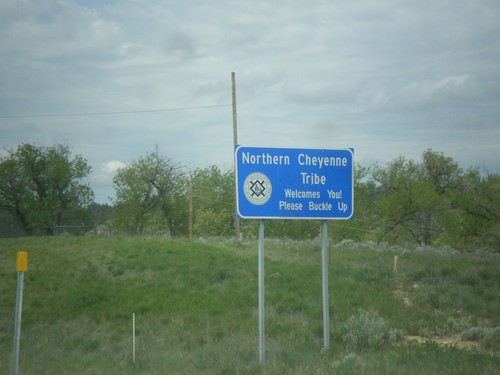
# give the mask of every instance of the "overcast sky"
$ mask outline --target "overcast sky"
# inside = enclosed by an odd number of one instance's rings
[[[48,145],[67,143],[75,154],[81,154],[92,167],[90,182],[99,203],[107,203],[114,194],[112,179],[117,168],[131,162],[159,147],[160,153],[191,170],[215,164],[226,170],[233,167],[233,144],[231,97],[231,72],[236,72],[236,85],[239,143],[246,146],[338,149],[354,147],[356,161],[366,165],[386,163],[400,156],[419,160],[423,151],[429,148],[454,158],[464,169],[474,165],[498,173],[500,165],[500,0],[339,1],[329,0],[208,1],[126,0],[0,0],[0,154],[24,142]]]

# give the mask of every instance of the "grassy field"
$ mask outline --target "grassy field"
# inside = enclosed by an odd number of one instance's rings
[[[399,249],[331,248],[330,264],[331,349],[323,350],[320,243],[266,240],[266,365],[258,365],[257,242],[167,240],[158,238],[84,237],[0,239],[0,374],[10,374],[16,286],[16,251],[29,251],[29,268],[25,275],[20,364],[20,374],[400,374],[500,374],[500,256],[406,251],[403,255]],[[132,365],[132,313],[136,315],[136,365]],[[399,255],[399,272],[393,273],[393,255]]]

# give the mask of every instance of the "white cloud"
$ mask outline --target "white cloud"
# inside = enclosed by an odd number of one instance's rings
[[[103,183],[103,182],[107,183],[112,182],[115,175],[119,169],[126,167],[126,163],[121,161],[113,160],[112,161],[108,161],[101,164],[98,172],[94,174],[92,180],[98,183]]]

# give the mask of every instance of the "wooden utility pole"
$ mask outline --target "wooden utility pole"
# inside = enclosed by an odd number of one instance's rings
[[[237,126],[236,103],[236,91],[235,76],[235,72],[231,72],[232,84],[232,107],[233,137],[234,149],[238,143],[237,134]],[[234,210],[235,226],[235,230],[236,240],[240,240],[240,225],[239,218],[237,212],[237,206],[236,208],[237,203],[236,199],[237,189],[236,172],[235,174],[235,191]]]
[[[188,206],[189,206],[188,211],[188,216],[189,224],[188,222],[189,232],[189,239],[192,239],[193,231],[193,217],[192,198],[192,184],[190,181],[189,188],[189,196],[188,201],[189,199]]]

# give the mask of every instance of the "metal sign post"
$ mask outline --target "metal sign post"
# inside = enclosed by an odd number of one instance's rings
[[[323,321],[324,343],[324,348],[327,349],[330,347],[330,329],[329,306],[329,300],[328,277],[328,228],[326,220],[322,220],[322,228],[321,232],[322,236],[322,287],[323,309]]]
[[[264,221],[260,219],[259,224],[258,254],[258,285],[259,293],[258,291],[259,311],[259,363],[262,365],[265,361],[265,305],[264,266]]]
[[[16,303],[15,314],[14,337],[13,351],[12,364],[12,374],[17,375],[19,366],[19,351],[20,343],[21,321],[22,308],[23,290],[24,272],[27,271],[28,257],[28,253],[23,251],[17,252],[17,284]]]

